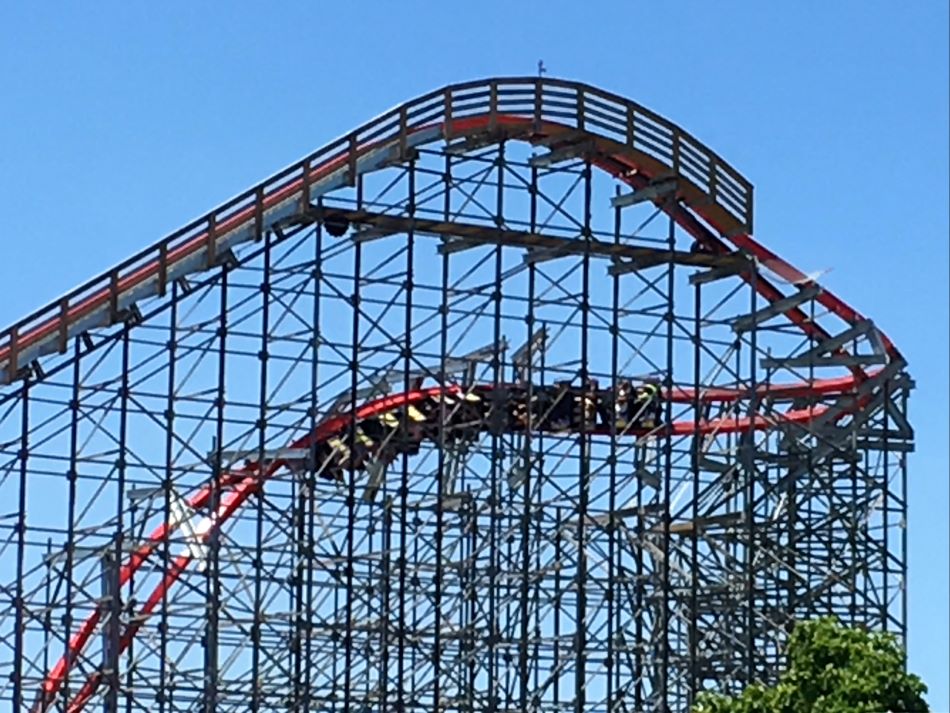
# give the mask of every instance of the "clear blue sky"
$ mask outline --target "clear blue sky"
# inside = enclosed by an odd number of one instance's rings
[[[934,711],[950,711],[948,644],[948,472],[948,232],[948,4],[946,0],[797,2],[525,2],[438,3],[437,2],[281,3],[178,3],[170,10],[153,3],[4,3],[0,8],[0,264],[0,323],[8,324],[300,156],[391,106],[446,83],[498,74],[533,74],[541,57],[553,75],[579,79],[630,97],[681,124],[746,174],[756,184],[756,237],[805,271],[833,267],[823,280],[887,332],[907,355],[918,386],[911,408],[919,447],[911,462],[910,533],[910,663],[930,685]]]

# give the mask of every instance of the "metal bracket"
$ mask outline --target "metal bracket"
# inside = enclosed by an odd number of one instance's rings
[[[634,192],[624,194],[611,198],[611,206],[614,208],[622,208],[649,201],[653,201],[676,193],[678,182],[676,177],[669,177],[650,184]]]
[[[552,150],[545,154],[529,157],[528,162],[529,166],[536,168],[544,168],[549,167],[555,164],[592,155],[598,153],[594,142],[590,141],[583,141],[583,142],[571,144]]]
[[[738,263],[716,267],[705,271],[695,273],[688,278],[691,285],[696,285],[707,284],[728,277],[743,273],[754,268],[754,260],[748,259],[746,264]]]

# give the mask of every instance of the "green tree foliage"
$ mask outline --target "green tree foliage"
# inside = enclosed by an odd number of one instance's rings
[[[774,687],[752,684],[736,697],[707,693],[701,695],[693,709],[694,713],[916,713],[930,711],[922,696],[928,690],[918,676],[904,672],[905,655],[894,635],[844,627],[831,617],[797,624],[791,634],[788,643],[788,667]]]

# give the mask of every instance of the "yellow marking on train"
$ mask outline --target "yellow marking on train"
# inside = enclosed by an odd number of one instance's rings
[[[398,414],[399,408],[394,411],[388,411],[378,416],[379,420],[385,425],[394,428],[398,426],[400,421]],[[413,405],[407,405],[407,412],[408,418],[413,421],[420,422],[426,421],[426,417],[423,412]]]
[[[474,403],[482,400],[480,396],[476,393],[472,392],[455,393],[449,392],[443,392],[444,398],[446,404],[453,404],[460,400]]]
[[[343,441],[339,438],[333,437],[335,438],[328,439],[327,443],[329,444],[334,451],[338,451],[344,458],[349,454],[349,449]]]

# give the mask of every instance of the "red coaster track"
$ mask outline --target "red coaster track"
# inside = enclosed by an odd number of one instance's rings
[[[446,140],[492,141],[523,140],[557,150],[563,146],[587,145],[593,164],[637,191],[646,191],[671,175],[678,179],[677,203],[655,198],[656,206],[666,211],[707,250],[717,255],[745,255],[802,290],[815,284],[750,235],[751,209],[735,210],[723,196],[729,192],[721,185],[717,191],[690,179],[680,167],[657,158],[597,131],[595,122],[578,108],[578,121],[564,124],[540,117],[537,110],[508,112],[497,87],[509,80],[491,82],[484,113],[453,117],[451,97],[471,85],[460,85],[404,105],[376,121],[390,127],[380,138],[361,142],[356,138],[373,132],[360,131],[318,153],[320,161],[307,160],[214,213],[145,257],[113,272],[78,295],[71,296],[0,336],[0,364],[9,380],[24,366],[46,353],[63,349],[68,337],[90,324],[102,324],[146,293],[161,295],[174,274],[203,268],[230,246],[305,213],[317,196],[356,175],[428,143]],[[263,466],[253,463],[223,474],[216,485],[209,483],[189,496],[186,503],[193,511],[206,507],[216,487],[222,497],[215,517],[207,519],[198,536],[203,542],[288,462],[277,459]],[[355,411],[326,418],[315,430],[293,441],[289,447],[303,450],[345,434],[354,418],[360,420],[461,392],[458,387],[436,387],[370,400]],[[788,408],[779,419],[762,415],[701,421],[677,421],[653,433],[683,435],[775,429],[777,420],[802,425],[825,414],[827,407]],[[859,365],[850,365],[851,376],[758,387],[757,398],[790,403],[795,399],[850,393],[885,370],[867,371]],[[89,615],[71,636],[66,654],[48,672],[34,710],[45,711],[57,701],[65,679],[98,628],[101,616],[98,611]],[[140,607],[134,621],[120,636],[120,651],[124,651],[169,590],[179,580],[194,558],[192,549],[180,554]],[[119,585],[124,585],[181,523],[173,521],[160,524],[120,568]],[[683,388],[663,395],[665,399],[685,403],[728,402],[752,397],[747,389],[714,388],[697,393]],[[818,344],[833,340],[833,335],[794,304],[781,312],[808,337]],[[822,288],[815,300],[847,325],[858,325],[864,318],[834,294]],[[765,277],[746,270],[738,273],[767,301],[778,304],[790,297]],[[412,122],[416,107],[434,97],[445,97],[443,119]],[[66,706],[69,711],[82,711],[100,684],[100,675],[91,675]],[[574,84],[511,80],[540,94],[545,86],[572,87],[579,95],[597,90]],[[887,365],[902,362],[894,345],[881,334],[880,341]],[[710,175],[739,176],[711,153]],[[681,130],[673,126],[673,155],[681,142],[695,142]],[[858,398],[851,409],[860,409],[870,396]],[[844,344],[831,349],[832,354],[847,355]],[[643,429],[627,435],[645,437]]]

